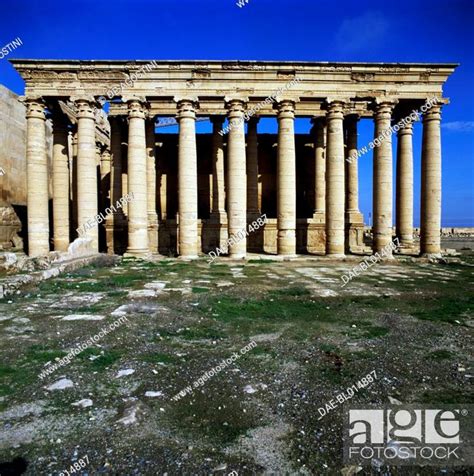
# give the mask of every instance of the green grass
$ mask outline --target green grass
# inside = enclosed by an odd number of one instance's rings
[[[28,348],[24,355],[23,361],[26,362],[42,363],[43,364],[49,361],[53,361],[57,358],[61,358],[65,356],[67,352],[57,349],[52,349],[41,344],[34,344]]]
[[[466,293],[465,295],[459,295],[455,297],[435,297],[430,299],[426,299],[420,302],[415,310],[411,312],[412,315],[420,319],[425,320],[454,323],[457,320],[461,322],[465,319],[461,316],[465,313],[471,312],[474,308],[474,296]]]
[[[445,349],[438,349],[427,354],[427,358],[431,360],[439,361],[449,359],[453,357],[454,357],[453,353]]]
[[[140,358],[142,360],[149,363],[155,363],[174,364],[180,360],[176,357],[168,354],[157,352],[153,352],[155,353],[150,353],[141,355]]]
[[[122,353],[117,350],[110,350],[102,351],[101,349],[94,347],[89,347],[79,354],[78,358],[83,361],[86,365],[90,366],[94,370],[101,371],[112,365],[121,358]],[[97,356],[97,358],[93,360],[89,360],[91,356]]]
[[[270,294],[273,296],[287,296],[294,297],[307,296],[311,295],[311,292],[306,288],[302,286],[296,286],[292,287],[271,291]]]
[[[205,293],[209,292],[210,290],[209,288],[201,287],[192,287],[192,292],[196,294]]]

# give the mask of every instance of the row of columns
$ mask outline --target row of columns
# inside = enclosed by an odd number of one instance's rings
[[[327,115],[313,119],[315,163],[315,200],[313,217],[316,223],[325,223],[327,256],[342,257],[346,251],[346,223],[359,221],[357,160],[345,160],[355,156],[357,149],[357,115],[344,116],[344,102],[336,100],[327,104]],[[154,122],[147,119],[147,108],[141,100],[130,100],[128,104],[128,182],[122,183],[122,155],[119,119],[111,117],[111,172],[110,203],[114,205],[126,192],[133,197],[128,206],[128,254],[143,255],[158,250],[157,235],[155,145]],[[244,128],[245,101],[234,98],[227,103],[229,126],[227,145],[227,213],[225,209],[224,186],[224,145],[221,133],[224,117],[213,117],[213,191],[211,220],[228,223],[228,235],[235,235],[246,228],[248,219],[259,216],[258,189],[258,157],[257,118],[249,119],[246,139]],[[196,103],[186,99],[177,102],[177,120],[179,125],[178,174],[178,238],[179,256],[194,259],[198,254],[198,209],[196,129]],[[44,103],[39,99],[27,101],[27,148],[29,253],[34,257],[49,252],[48,195]],[[293,101],[285,100],[278,103],[277,206],[278,254],[292,256],[296,254],[296,166],[294,126],[295,110]],[[440,134],[440,106],[433,106],[423,117],[421,224],[421,253],[436,254],[440,253],[441,167]],[[98,214],[94,103],[80,98],[77,102],[77,206],[77,219],[79,228]],[[374,150],[373,171],[373,252],[388,250],[392,237],[392,142],[390,133]],[[53,122],[53,186],[54,246],[56,250],[66,250],[69,243],[69,178],[67,148],[67,131],[59,119]],[[413,168],[412,125],[408,124],[398,130],[396,232],[403,247],[410,248],[413,243]],[[374,106],[375,137],[381,136],[391,125],[394,103],[383,102]],[[232,258],[242,258],[246,256],[247,243],[245,238],[229,243],[229,253]],[[98,224],[85,231],[94,250],[98,251]],[[122,210],[110,216],[113,226],[122,225],[125,219]]]

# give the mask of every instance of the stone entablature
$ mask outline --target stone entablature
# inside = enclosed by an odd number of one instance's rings
[[[150,71],[143,71],[131,87],[126,87],[120,92],[123,97],[142,97],[151,100],[151,114],[174,115],[176,110],[175,96],[192,95],[199,99],[199,115],[218,115],[226,113],[224,98],[230,95],[248,96],[248,107],[258,103],[296,77],[302,80],[285,93],[285,98],[295,100],[295,115],[300,117],[322,115],[328,98],[343,98],[363,117],[372,117],[373,111],[364,105],[375,98],[385,97],[403,102],[408,101],[416,106],[432,96],[442,98],[442,86],[458,64],[349,63],[246,61],[155,61],[156,66]],[[76,96],[93,97],[105,96],[108,90],[128,80],[149,61],[21,60],[10,60],[26,82],[25,96],[60,97]],[[261,110],[260,115],[276,116],[272,105]]]

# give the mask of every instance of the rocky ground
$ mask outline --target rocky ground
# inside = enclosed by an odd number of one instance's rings
[[[72,463],[88,460],[76,474],[152,475],[159,474],[344,474],[472,474],[472,468],[389,468],[374,462],[373,468],[344,467],[342,460],[342,405],[321,418],[318,408],[374,370],[377,378],[349,400],[351,404],[426,403],[473,403],[472,346],[474,253],[465,249],[462,263],[434,264],[415,262],[378,264],[342,288],[341,276],[357,262],[248,260],[244,265],[223,260],[210,265],[203,259],[189,264],[175,259],[153,262],[125,259],[110,267],[90,267],[46,281],[0,301],[0,463],[24,457],[28,475],[56,475],[70,471]],[[72,348],[98,334],[105,327],[109,332],[67,363],[41,378],[41,372],[52,368]],[[239,357],[190,393],[185,389],[236,351]],[[240,350],[254,341],[248,353]]]

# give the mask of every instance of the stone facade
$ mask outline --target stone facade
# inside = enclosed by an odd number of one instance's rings
[[[53,174],[54,248],[60,250],[75,236],[73,230],[92,222],[85,232],[94,249],[140,256],[156,252],[175,253],[190,260],[237,234],[263,212],[270,218],[262,231],[230,243],[229,256],[243,259],[248,251],[265,251],[290,257],[298,253],[326,254],[335,257],[365,252],[363,217],[358,207],[358,179],[357,160],[347,161],[358,149],[357,130],[359,120],[374,120],[376,137],[411,110],[420,108],[428,99],[436,98],[436,105],[423,115],[422,191],[421,202],[421,254],[440,255],[441,178],[440,107],[448,102],[442,95],[443,85],[457,64],[404,64],[220,61],[155,61],[151,69],[145,61],[79,61],[11,60],[26,82],[28,195],[28,238],[34,245],[29,254],[38,255],[48,251],[50,238],[45,187],[49,174],[43,130],[46,109],[52,116],[55,148]],[[374,150],[373,251],[380,252],[392,239],[392,138],[389,134]],[[413,253],[413,155],[410,130],[399,131],[396,186],[397,196],[396,231],[403,245],[402,250]],[[155,135],[154,124],[162,117],[175,117],[180,129],[176,136]],[[273,117],[279,127],[277,136],[258,134],[258,118]],[[134,195],[126,208],[115,211],[105,219],[98,215],[127,193]],[[195,122],[205,116],[213,122],[213,134],[196,136]],[[295,118],[308,118],[308,134],[294,135]],[[110,100],[108,111],[110,128],[97,126],[106,117],[102,108],[106,94]],[[231,126],[225,135],[219,133],[224,124]],[[101,129],[106,138],[100,141]]]

